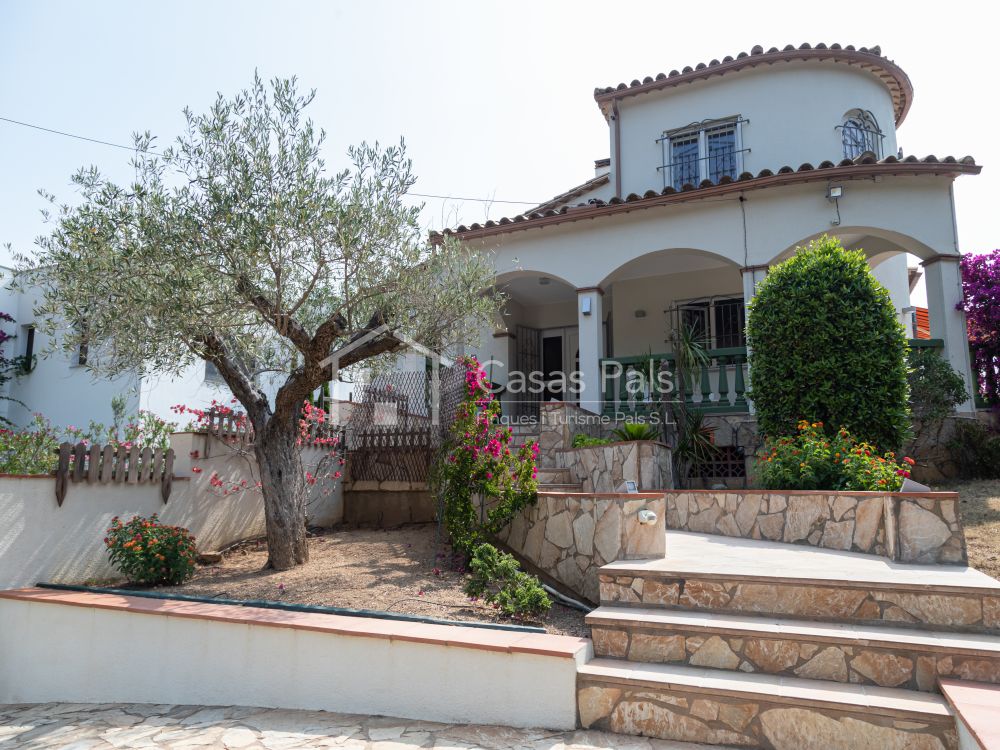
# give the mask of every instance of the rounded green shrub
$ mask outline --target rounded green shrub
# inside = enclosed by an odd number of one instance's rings
[[[821,422],[834,432],[843,426],[859,439],[884,451],[898,451],[910,428],[907,377],[907,339],[888,292],[874,277],[861,250],[845,250],[836,238],[825,236],[798,250],[795,256],[771,269],[751,303],[747,328],[752,396],[761,430],[769,438],[794,435],[798,421]]]

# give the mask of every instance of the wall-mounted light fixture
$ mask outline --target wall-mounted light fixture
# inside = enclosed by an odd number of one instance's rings
[[[582,297],[581,300],[581,313],[585,316],[591,315],[592,311],[592,306],[590,297]]]
[[[826,197],[829,201],[835,204],[837,217],[836,219],[830,222],[832,226],[839,226],[841,223],[841,217],[839,205],[839,199],[843,197],[844,193],[844,190],[842,186],[838,186],[828,185]]]
[[[646,311],[643,309],[638,309],[634,311],[634,316],[637,318],[645,318],[646,316]]]

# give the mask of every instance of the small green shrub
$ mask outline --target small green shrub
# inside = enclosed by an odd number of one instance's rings
[[[512,556],[497,549],[492,545],[485,543],[477,547],[470,561],[471,575],[465,586],[465,592],[471,597],[482,598],[507,616],[521,618],[541,615],[550,609],[551,601],[537,578],[520,570],[517,561]]]
[[[660,433],[659,429],[649,424],[636,422],[625,422],[618,428],[613,431],[613,435],[620,441],[650,441],[660,439]]]
[[[592,447],[610,444],[612,441],[606,438],[603,438],[590,436],[584,433],[578,433],[573,436],[571,445],[573,448]]]
[[[107,530],[107,535],[104,540],[112,564],[131,582],[150,585],[165,584],[174,585],[182,583],[194,573],[197,554],[194,537],[184,528],[159,524],[157,515],[153,514],[148,519],[136,516],[126,523],[115,517]]]
[[[757,482],[764,489],[786,490],[859,491],[898,491],[904,479],[909,476],[913,460],[905,457],[900,464],[890,452],[880,456],[875,446],[855,440],[846,429],[841,428],[832,436],[825,434],[823,423],[799,421],[797,435],[768,441],[764,452],[757,465]]]
[[[750,350],[751,392],[762,434],[775,438],[795,434],[798,419],[825,423],[834,429],[844,426],[860,440],[894,451],[902,446],[910,428],[908,402],[906,356],[908,345],[889,293],[873,276],[862,250],[844,250],[838,239],[825,236],[798,250],[794,257],[774,267],[759,286],[750,307],[747,329],[747,345]]]
[[[964,380],[941,355],[937,349],[918,347],[910,350],[908,361],[908,377],[911,411],[914,419],[931,424],[939,422],[952,413],[955,407],[965,401],[968,397]]]
[[[986,425],[974,420],[961,420],[956,424],[955,433],[947,446],[963,478],[977,479],[987,479],[1000,478],[1000,436],[988,429]]]

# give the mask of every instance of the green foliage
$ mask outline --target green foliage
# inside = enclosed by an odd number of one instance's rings
[[[39,239],[34,254],[17,253],[17,285],[37,287],[39,326],[67,350],[89,344],[88,367],[105,376],[129,373],[177,375],[199,358],[212,363],[243,407],[255,431],[262,476],[276,478],[262,482],[271,568],[287,569],[306,561],[305,482],[299,453],[287,449],[297,438],[297,418],[303,403],[329,376],[328,357],[335,355],[340,369],[401,349],[404,335],[439,350],[471,344],[502,306],[491,258],[448,237],[429,245],[420,222],[421,205],[406,194],[417,181],[404,146],[362,145],[348,149],[346,168],[332,171],[323,156],[325,136],[306,115],[316,92],[300,93],[296,79],[275,79],[268,85],[256,75],[251,87],[228,98],[220,94],[204,114],[185,109],[181,134],[159,152],[150,133],[136,136],[128,184],[117,184],[91,166],[73,176],[74,203],[62,205],[48,194],[51,233]],[[264,371],[279,381],[272,398],[260,386]]]
[[[913,460],[905,457],[902,463],[897,463],[892,452],[880,456],[874,446],[857,440],[843,427],[831,435],[827,435],[821,422],[799,421],[796,436],[787,436],[769,440],[757,465],[756,472],[758,485],[765,489],[783,490],[866,491],[898,491],[904,479],[909,476]]]
[[[500,551],[485,542],[476,548],[470,562],[471,575],[465,586],[465,591],[469,596],[484,599],[505,615],[520,618],[540,615],[550,609],[551,601],[536,577],[521,571],[515,558],[508,554]]]
[[[443,520],[455,549],[470,556],[476,548],[507,525],[523,508],[537,499],[537,443],[529,442],[519,448],[512,447],[512,430],[500,424],[500,404],[489,390],[486,375],[475,358],[462,360],[466,370],[466,393],[458,408],[442,458],[435,465],[431,478],[442,501]]]
[[[759,287],[751,305],[747,329],[753,399],[762,433],[773,439],[794,434],[799,418],[847,428],[861,440],[895,451],[903,444],[909,429],[906,357],[908,347],[905,334],[887,290],[874,277],[861,250],[845,250],[837,239],[825,236],[798,250],[796,256],[774,267]]]
[[[719,450],[714,442],[715,428],[705,424],[705,416],[704,412],[684,410],[681,414],[682,421],[677,424],[678,439],[674,452],[674,457],[680,469],[679,476],[686,476],[688,467],[699,467],[711,461]]]
[[[953,412],[954,408],[965,401],[969,396],[963,379],[941,355],[937,349],[926,347],[916,347],[910,350],[908,360],[908,379],[911,411],[914,419],[930,424],[938,423]]]
[[[957,422],[954,436],[947,445],[953,459],[957,465],[962,478],[978,479],[989,479],[1000,478],[1000,436],[990,430],[978,420],[961,420]]]
[[[44,475],[52,473],[56,469],[58,462],[57,452],[62,436],[41,414],[35,414],[32,421],[27,428],[18,430],[6,429],[0,430],[0,473],[26,475]]]
[[[157,515],[153,514],[149,519],[136,516],[125,524],[116,516],[108,528],[104,543],[107,548],[110,561],[130,582],[151,585],[165,584],[174,585],[182,583],[194,573],[197,554],[194,537],[184,528],[159,524]]]
[[[620,441],[654,441],[660,439],[660,433],[659,429],[649,424],[641,422],[624,422],[621,426],[613,430],[613,435]]]
[[[613,441],[607,438],[595,437],[582,433],[578,433],[573,436],[571,444],[572,448],[593,447],[600,446],[609,444]]]

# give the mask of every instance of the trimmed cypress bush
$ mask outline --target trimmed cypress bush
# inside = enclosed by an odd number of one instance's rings
[[[836,238],[825,236],[798,250],[795,256],[771,269],[750,306],[747,333],[750,355],[751,393],[761,431],[770,438],[794,435],[798,421],[820,422],[833,433],[843,427],[860,440],[874,445],[883,451],[899,451],[910,429],[906,359],[909,346],[889,293],[874,277],[861,250],[845,250]]]

